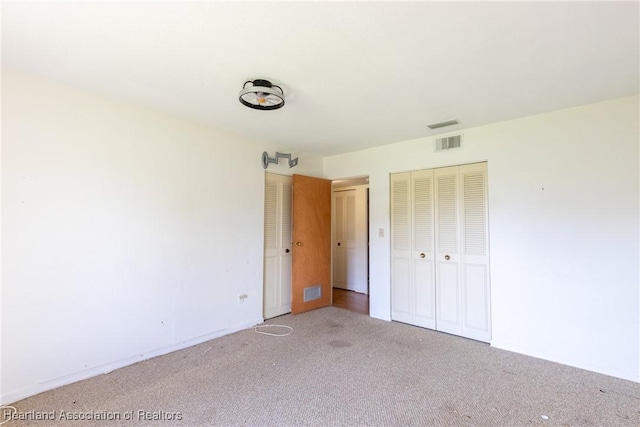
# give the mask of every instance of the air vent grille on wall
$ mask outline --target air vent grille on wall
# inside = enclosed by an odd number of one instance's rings
[[[455,148],[460,148],[461,146],[462,135],[455,135],[452,136],[441,138],[436,139],[436,151],[444,151]]]

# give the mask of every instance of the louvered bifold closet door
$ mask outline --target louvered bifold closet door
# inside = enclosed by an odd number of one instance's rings
[[[392,314],[391,319],[482,341],[489,342],[491,337],[487,191],[487,163],[479,163],[467,165],[417,171],[391,175]]]
[[[459,203],[459,167],[434,169],[435,193],[435,257],[436,279],[436,329],[441,331],[462,336],[461,290],[460,272]]]
[[[434,223],[433,182],[433,170],[425,170],[408,173],[392,174],[391,179],[391,198],[392,202],[391,219],[392,263],[392,319],[418,326],[435,329],[435,308],[433,232]]]
[[[265,177],[265,200],[264,283],[263,316],[266,319],[291,312],[291,177],[267,173]]]
[[[412,289],[412,311],[414,315],[413,324],[435,330],[435,300],[434,243],[433,232],[434,228],[433,177],[433,169],[411,172],[412,212],[412,249],[411,253],[412,267],[411,275],[413,284]]]
[[[490,315],[489,259],[488,234],[487,183],[487,173],[486,162],[460,166],[461,196],[461,271],[462,293],[461,297],[462,317],[462,336],[482,341],[489,342],[491,338]]]
[[[411,253],[412,246],[411,239],[411,174],[407,173],[391,174],[390,181],[391,213],[391,265],[392,273],[391,282],[392,293],[391,297],[392,313],[392,320],[408,323],[412,323],[413,319],[412,306],[412,292],[411,264],[412,260]]]

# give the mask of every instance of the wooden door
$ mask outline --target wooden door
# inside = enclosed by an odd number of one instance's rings
[[[263,318],[268,319],[291,312],[291,243],[291,177],[267,173],[265,177],[265,227],[264,250],[264,283]]]
[[[293,189],[292,193],[293,215],[293,239],[292,276],[292,296],[291,313],[296,314],[331,305],[331,181],[323,179],[297,175],[293,175]]]

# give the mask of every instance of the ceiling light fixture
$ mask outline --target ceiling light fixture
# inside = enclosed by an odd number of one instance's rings
[[[273,110],[281,108],[285,103],[284,93],[281,87],[272,84],[269,80],[257,79],[255,80],[245,82],[242,89],[239,94],[239,101],[244,105],[250,108],[260,110]],[[253,84],[250,87],[246,87],[249,83]]]

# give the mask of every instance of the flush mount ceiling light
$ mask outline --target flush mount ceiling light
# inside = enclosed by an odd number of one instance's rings
[[[284,93],[281,87],[272,84],[269,80],[257,79],[255,80],[245,82],[242,89],[239,94],[239,101],[244,105],[250,108],[261,110],[274,110],[282,107],[285,103]],[[247,87],[248,83],[252,86]]]

